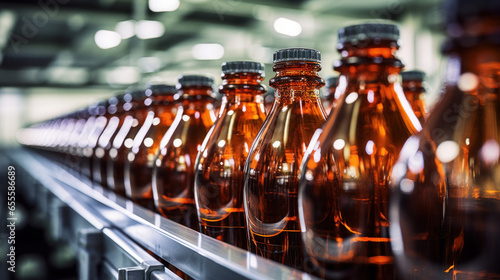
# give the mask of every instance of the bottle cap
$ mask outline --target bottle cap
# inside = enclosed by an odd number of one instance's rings
[[[338,43],[341,44],[348,43],[352,44],[356,44],[361,41],[376,39],[399,41],[399,30],[397,26],[393,24],[366,23],[368,24],[362,24],[347,26],[338,30]]]
[[[264,72],[265,67],[264,64],[258,62],[246,61],[232,61],[230,62],[223,62],[221,66],[223,75],[224,74],[225,74],[241,72],[260,73],[258,74],[264,75],[265,71]]]
[[[177,90],[176,86],[172,85],[162,84],[152,84],[154,85],[149,85],[147,89],[146,90],[146,95],[150,96],[152,94],[171,95],[175,94],[177,91]]]
[[[136,101],[141,101],[148,97],[147,96],[144,89],[133,89],[135,90],[128,92],[132,95],[132,99]]]
[[[328,78],[325,80],[325,87],[327,88],[335,86],[339,85],[338,84],[339,77],[337,76],[333,76]]]
[[[120,98],[122,101],[123,102],[127,103],[132,101],[133,95],[132,97],[132,93],[127,92],[120,96]]]
[[[305,48],[290,48],[286,49],[282,49],[277,51],[273,54],[273,63],[277,63],[289,61],[302,61],[321,62],[321,53],[317,50]]]
[[[176,84],[177,89],[184,86],[202,86],[213,87],[214,81],[214,79],[210,77],[201,75],[180,75],[178,78],[177,86]]]
[[[418,70],[414,70],[410,71],[405,71],[401,73],[401,75],[403,82],[408,81],[424,81],[426,76],[425,72]]]
[[[104,115],[106,113],[107,109],[106,109],[109,104],[108,101],[104,100],[98,102],[96,108],[96,112],[95,110],[96,115]]]

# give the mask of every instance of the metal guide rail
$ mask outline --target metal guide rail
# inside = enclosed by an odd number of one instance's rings
[[[18,190],[34,203],[41,212],[48,216],[50,223],[50,233],[55,239],[69,242],[78,253],[79,265],[79,279],[181,279],[149,254],[147,250],[179,269],[194,279],[317,279],[308,274],[265,259],[192,230],[169,220],[80,177],[61,165],[35,152],[24,149],[16,149],[9,153],[10,162],[18,172]]]

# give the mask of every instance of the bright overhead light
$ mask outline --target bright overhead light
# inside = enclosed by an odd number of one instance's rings
[[[200,60],[216,60],[222,58],[224,54],[224,48],[222,45],[218,44],[198,44],[193,46],[192,51],[192,56],[197,59]]]
[[[174,11],[178,9],[180,4],[180,0],[149,0],[149,9],[154,12],[165,12]]]
[[[274,23],[274,27],[275,31],[281,34],[282,34],[294,37],[299,35],[302,31],[302,27],[301,27],[300,23],[297,22],[289,19],[284,18],[280,18],[276,19]]]
[[[117,25],[115,27],[115,31],[120,34],[121,38],[123,39],[127,39],[135,35],[135,21],[133,20],[126,20],[128,21],[124,21],[117,23]]]
[[[115,47],[119,45],[121,41],[121,36],[117,32],[106,30],[100,30],[98,31],[97,31],[94,37],[96,45],[100,48],[103,49],[107,49]]]
[[[161,37],[164,34],[165,30],[163,25],[161,22],[157,21],[141,20],[136,24],[135,29],[137,37],[141,39],[149,39]]]

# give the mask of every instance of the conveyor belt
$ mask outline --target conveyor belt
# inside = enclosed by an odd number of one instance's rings
[[[55,239],[68,241],[79,253],[79,279],[178,279],[178,276],[167,269],[161,263],[145,251],[148,250],[179,269],[194,279],[314,279],[315,277],[268,260],[199,233],[162,217],[131,202],[76,175],[56,162],[27,149],[17,149],[8,153],[10,164],[16,168],[17,176],[17,191],[25,194],[27,198],[36,204],[38,209],[49,217],[51,234]]]

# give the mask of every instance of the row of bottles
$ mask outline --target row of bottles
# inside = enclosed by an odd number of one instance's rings
[[[275,99],[267,115],[264,104],[264,64],[240,61],[223,63],[221,93],[223,97],[216,119],[214,112],[213,79],[202,76],[181,76],[176,87],[161,85],[152,86],[144,91],[132,91],[78,112],[24,129],[20,140],[24,145],[48,148],[54,153],[79,159],[68,164],[100,184],[178,223],[261,256],[327,279],[483,279],[500,279],[500,273],[494,264],[499,255],[500,176],[499,162],[500,150],[498,82],[500,70],[498,3],[492,0],[482,0],[475,3],[476,9],[464,8],[466,0],[449,0],[449,39],[443,50],[450,57],[444,96],[428,117],[423,95],[425,91],[423,72],[411,71],[402,74],[402,85],[399,81],[403,64],[396,55],[399,47],[399,29],[393,24],[359,24],[339,29],[337,49],[342,56],[333,67],[341,76],[327,80],[325,109],[319,92],[326,82],[319,76],[322,55],[316,50],[301,48],[282,49],[273,54],[275,77],[268,82],[274,90]]]

